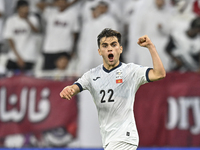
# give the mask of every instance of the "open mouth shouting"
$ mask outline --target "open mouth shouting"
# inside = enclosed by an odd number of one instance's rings
[[[109,54],[108,57],[110,62],[112,62],[114,59],[114,55],[113,54]]]

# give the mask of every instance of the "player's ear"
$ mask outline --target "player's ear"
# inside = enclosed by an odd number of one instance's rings
[[[123,51],[123,48],[124,47],[120,46],[120,55]]]
[[[98,48],[98,52],[100,56],[102,55],[101,52],[100,48],[99,50]]]

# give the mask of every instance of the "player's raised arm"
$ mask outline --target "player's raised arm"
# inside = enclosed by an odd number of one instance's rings
[[[79,87],[75,84],[74,84],[70,86],[66,86],[60,93],[61,98],[69,100],[73,97],[71,96],[73,96],[79,93],[80,91]]]
[[[149,76],[148,74],[150,81],[154,81],[162,79],[166,76],[166,73],[164,67],[160,58],[154,45],[151,41],[149,37],[146,35],[144,36],[143,36],[139,38],[137,43],[141,46],[143,47],[147,47],[148,48],[152,58],[153,64],[153,70],[152,68],[149,72]]]

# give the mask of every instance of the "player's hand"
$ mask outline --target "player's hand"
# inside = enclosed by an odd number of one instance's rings
[[[60,93],[61,98],[65,98],[64,99],[70,100],[75,93],[75,90],[70,86],[68,86],[64,88]]]
[[[150,48],[148,47],[154,46],[150,39],[147,35],[145,35],[139,38],[137,43],[140,45],[140,46]]]

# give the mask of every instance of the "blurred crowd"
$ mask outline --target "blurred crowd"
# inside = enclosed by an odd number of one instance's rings
[[[200,0],[121,0],[0,0],[0,77],[16,75],[21,73],[38,77],[53,76],[60,79],[65,76],[79,76],[90,69],[102,63],[102,58],[98,55],[97,36],[104,28],[111,28],[119,31],[122,35],[122,44],[124,51],[121,57],[121,61],[126,63],[133,62],[140,65],[152,67],[151,57],[148,51],[138,46],[137,41],[140,36],[148,35],[155,45],[167,72],[176,71],[189,71],[200,72]]]

